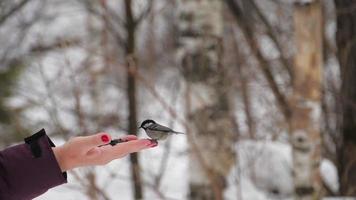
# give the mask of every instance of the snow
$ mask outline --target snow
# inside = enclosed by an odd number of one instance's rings
[[[291,147],[288,145],[283,143],[277,142],[258,141],[246,140],[238,143],[236,149],[238,153],[238,158],[239,169],[242,176],[242,182],[247,181],[246,185],[247,187],[253,183],[253,185],[257,190],[265,199],[269,196],[273,195],[272,191],[278,192],[282,196],[287,196],[291,194],[293,190],[291,167],[292,160],[291,159]],[[243,194],[246,188],[242,188]],[[247,189],[251,191],[251,188]]]
[[[238,143],[236,149],[238,153],[238,162],[237,167],[240,171],[241,177],[240,183],[243,191],[242,193],[246,198],[257,199],[284,198],[290,197],[293,191],[293,180],[291,168],[292,164],[292,156],[291,147],[289,144],[275,141],[260,141],[246,140]],[[325,183],[332,191],[337,192],[339,187],[336,167],[329,159],[322,159],[320,170],[322,178]],[[262,197],[249,197],[257,194]],[[251,194],[245,194],[249,191],[252,191]],[[234,173],[230,176],[236,176],[236,172]],[[274,193],[278,191],[278,196]]]
[[[236,143],[237,157],[237,161],[236,165],[229,174],[228,179],[229,185],[224,194],[227,200],[235,200],[241,197],[245,200],[290,199],[293,191],[293,181],[291,171],[292,158],[291,157],[291,146],[285,143],[272,141],[261,141],[246,140]],[[170,153],[168,158],[167,167],[161,183],[160,190],[165,197],[175,199],[183,200],[187,199],[189,170],[188,161],[188,154],[186,154],[186,138],[183,136],[177,136],[168,141],[160,144],[158,148],[150,149],[142,152],[140,158],[145,185],[145,199],[157,199],[159,198],[152,187],[154,181],[153,177],[159,173],[160,162],[165,151],[165,143],[170,142]],[[104,189],[109,195],[113,199],[119,195],[121,199],[127,200],[132,199],[128,160],[126,156],[126,158],[114,161],[105,166],[78,169],[76,172],[81,173],[87,170],[93,170],[97,173],[99,187]],[[35,200],[43,200],[47,199],[56,200],[85,199],[81,192],[73,188],[78,187],[78,182],[69,174],[69,183],[52,189],[40,197]],[[338,190],[338,182],[336,168],[330,160],[323,159],[320,168],[323,179],[328,186],[335,192]],[[111,174],[116,173],[118,178],[110,179]],[[329,200],[336,200],[336,198],[326,198]]]
[[[325,183],[332,191],[332,192],[337,193],[339,188],[338,175],[336,166],[329,160],[325,159],[324,159],[322,163],[321,162],[320,170],[322,177],[322,179]]]

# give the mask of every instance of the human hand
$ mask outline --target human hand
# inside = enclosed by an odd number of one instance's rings
[[[100,165],[104,165],[115,159],[121,158],[131,153],[140,151],[144,149],[151,148],[156,146],[158,144],[148,139],[138,139],[135,135],[130,135],[120,138],[128,142],[120,143],[114,146],[108,145],[103,146],[99,147],[101,145],[109,143],[111,140],[111,136],[106,133],[100,133],[90,136],[81,136],[72,138],[68,142],[61,146],[52,148],[60,168],[63,172],[74,168],[83,166]]]

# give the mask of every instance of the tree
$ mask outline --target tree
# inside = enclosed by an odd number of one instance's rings
[[[127,36],[125,46],[126,65],[127,71],[127,96],[129,112],[128,119],[129,124],[128,125],[128,129],[129,133],[137,133],[137,112],[136,89],[136,80],[135,76],[134,71],[136,67],[135,52],[135,37],[136,27],[137,23],[134,18],[132,6],[132,0],[125,0],[126,26],[126,34]],[[132,177],[134,186],[134,195],[135,199],[143,199],[143,192],[140,171],[138,153],[134,153],[130,154],[131,170]]]
[[[190,157],[190,191],[189,198],[194,200],[223,199],[223,190],[225,186],[225,177],[234,163],[234,152],[232,148],[235,134],[231,117],[231,106],[229,94],[229,80],[225,69],[222,65],[223,47],[222,43],[223,33],[223,20],[222,16],[223,8],[223,2],[218,0],[183,0],[179,2],[178,24],[180,35],[179,42],[178,59],[182,68],[182,72],[187,84],[187,111],[189,123],[188,128],[189,141],[192,151]]]
[[[341,134],[341,142],[337,149],[338,153],[338,170],[340,186],[340,193],[343,195],[352,196],[356,196],[356,161],[355,157],[356,153],[356,109],[355,105],[356,99],[356,56],[355,58],[356,50],[356,2],[351,0],[335,0],[337,19],[337,24],[336,41],[338,50],[337,55],[340,67],[341,89],[340,93],[341,97],[341,112],[340,116],[341,120],[340,128]]]
[[[290,70],[289,61],[284,55],[280,44],[275,35],[273,28],[254,1],[242,1],[248,3],[261,21],[266,30],[267,35],[269,36],[281,55],[280,62],[289,76],[291,85],[293,90],[293,95],[284,94],[277,82],[276,74],[272,71],[273,65],[264,57],[258,42],[257,35],[258,30],[250,23],[248,23],[249,19],[246,13],[236,1],[232,0],[225,0],[236,20],[236,21],[252,52],[257,61],[258,66],[265,78],[276,100],[278,106],[288,126],[288,131],[290,134],[290,140],[293,147],[293,156],[294,164],[293,169],[296,199],[309,199],[319,192],[321,183],[318,172],[318,168],[320,159],[320,131],[319,122],[320,118],[319,113],[320,108],[321,86],[322,48],[321,44],[322,32],[322,24],[320,2],[316,1],[305,3],[297,1],[294,7],[294,12],[295,44],[297,51],[294,60],[294,70]]]
[[[293,170],[296,199],[310,199],[320,198],[321,180],[319,173],[320,155],[321,157],[320,146],[320,113],[321,89],[322,59],[322,22],[321,5],[320,1],[316,0],[308,3],[296,2],[294,9],[294,23],[295,33],[296,53],[294,61],[294,73],[293,96],[290,104],[292,109],[292,116],[290,125],[291,143],[293,148],[292,152],[293,156]]]

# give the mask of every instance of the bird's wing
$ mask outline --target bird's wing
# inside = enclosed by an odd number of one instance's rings
[[[154,124],[149,127],[151,130],[158,131],[169,132],[177,134],[183,134],[185,133],[175,131],[167,127],[157,124]]]
[[[154,124],[149,127],[148,128],[155,131],[171,132],[175,132],[173,130],[167,127],[157,124]]]
[[[172,131],[176,134],[184,134],[186,133],[174,131]]]

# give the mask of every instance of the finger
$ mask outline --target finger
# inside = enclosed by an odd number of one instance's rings
[[[133,140],[128,142],[117,144],[117,145],[110,148],[107,148],[103,149],[103,153],[108,156],[112,159],[114,159],[122,157],[130,153],[136,152],[140,151],[144,149],[151,148],[157,146],[157,143],[150,141],[152,140],[144,139],[140,139],[138,140]]]
[[[120,139],[124,141],[128,141],[137,140],[138,139],[137,136],[133,135],[128,135],[126,136],[120,137]]]
[[[147,139],[141,139],[139,140],[131,141],[127,143],[126,147],[129,153],[137,152],[144,149],[151,148],[157,146],[157,142],[156,144],[154,141]]]
[[[107,133],[99,133],[94,135],[88,136],[84,136],[75,138],[74,141],[79,149],[87,150],[97,146],[109,143],[111,140],[111,136]]]

